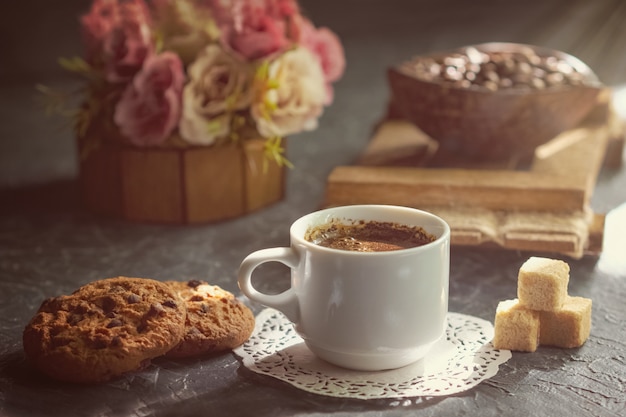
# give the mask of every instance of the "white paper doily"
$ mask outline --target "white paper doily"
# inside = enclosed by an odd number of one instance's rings
[[[249,340],[233,351],[243,359],[244,366],[257,373],[272,376],[303,390],[317,394],[336,397],[367,399],[396,398],[451,395],[467,390],[496,374],[499,366],[512,356],[509,350],[496,350],[491,343],[494,328],[490,322],[476,317],[448,312],[446,336],[435,345],[425,359],[396,370],[372,372],[353,371],[335,366],[317,358],[306,346],[287,318],[277,310],[266,308],[257,316],[255,329]]]

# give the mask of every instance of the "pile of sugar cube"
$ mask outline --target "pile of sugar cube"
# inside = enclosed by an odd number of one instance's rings
[[[582,346],[590,335],[592,299],[569,296],[568,289],[570,267],[566,262],[547,258],[531,257],[519,268],[516,299],[501,301],[498,305],[495,317],[493,346],[497,349],[532,352],[540,345],[570,348]]]

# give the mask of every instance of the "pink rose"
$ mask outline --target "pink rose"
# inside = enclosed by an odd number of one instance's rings
[[[118,20],[118,4],[117,0],[94,0],[89,13],[84,15],[80,19],[83,36],[83,41],[85,45],[87,62],[93,65],[98,65],[98,60],[102,60],[103,44],[103,40],[110,32]]]
[[[144,61],[153,51],[150,27],[150,15],[144,0],[95,0],[89,13],[81,18],[85,40],[87,60],[93,65],[104,69],[106,79],[111,82],[125,82],[130,80],[134,74],[140,70]]]
[[[105,78],[111,82],[127,82],[142,68],[144,60],[153,53],[153,48],[149,23],[149,16],[142,0],[136,0],[119,3],[119,19],[116,24],[104,39]]]
[[[235,20],[240,19],[241,15],[241,8],[247,5],[264,10],[264,13],[269,15],[273,18],[278,20],[285,19],[290,19],[300,14],[300,12],[297,0],[203,0],[213,11],[214,16],[220,25],[225,24],[231,24]],[[170,0],[159,0],[162,1],[172,1]]]
[[[213,4],[219,24],[223,32],[222,37],[223,43],[245,58],[251,60],[263,58],[287,50],[292,44],[294,39],[292,37],[293,19],[299,11],[295,0],[215,0]]]
[[[284,23],[275,21],[269,17],[261,15],[255,16],[251,12],[250,19],[245,20],[245,25],[239,30],[228,32],[228,44],[232,49],[248,59],[256,59],[264,57],[280,51],[286,48],[288,42],[284,35]]]
[[[328,95],[326,104],[331,104],[333,97],[333,89],[331,84],[341,78],[345,69],[346,62],[343,48],[338,36],[329,29],[324,27],[316,29],[312,23],[307,18],[302,18],[299,27],[300,42],[303,46],[312,51],[319,61],[324,73]]]
[[[327,82],[335,82],[341,77],[346,66],[346,60],[341,42],[336,34],[326,27],[316,28],[310,20],[303,18],[301,37],[302,45],[310,49],[319,59]]]
[[[142,69],[127,87],[115,109],[114,120],[122,132],[135,146],[148,146],[161,144],[169,137],[177,125],[181,114],[181,97],[185,77],[182,64],[178,56],[170,52],[165,52],[147,58]]]

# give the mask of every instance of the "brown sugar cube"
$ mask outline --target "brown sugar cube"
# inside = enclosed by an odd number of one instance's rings
[[[504,349],[518,351],[535,352],[539,343],[540,323],[539,312],[525,308],[520,304],[518,299],[500,301],[497,308],[495,319],[493,344],[496,349]]]
[[[540,312],[540,344],[542,345],[559,347],[564,348],[570,348],[582,346],[590,335],[591,321],[592,300],[587,298],[579,297],[572,297],[568,296],[561,310],[550,312],[546,311]]]
[[[535,257],[531,257],[519,268],[517,293],[520,304],[532,310],[549,311],[559,310],[562,306],[567,296],[567,291],[569,279],[569,265],[565,262],[547,258]]]

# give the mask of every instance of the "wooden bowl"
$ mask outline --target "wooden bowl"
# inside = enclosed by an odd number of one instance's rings
[[[415,124],[447,150],[473,159],[486,160],[497,160],[526,157],[532,155],[536,147],[550,140],[562,132],[578,125],[594,106],[603,87],[591,69],[580,60],[563,52],[535,46],[510,43],[485,43],[419,57],[388,70],[393,106],[400,115]],[[558,85],[543,89],[523,88],[499,88],[493,91],[479,85],[461,86],[442,79],[426,79],[416,74],[415,63],[423,59],[438,60],[457,54],[468,53],[470,49],[484,53],[521,52],[530,50],[540,57],[552,56],[564,61],[580,75],[585,83],[578,85]]]

